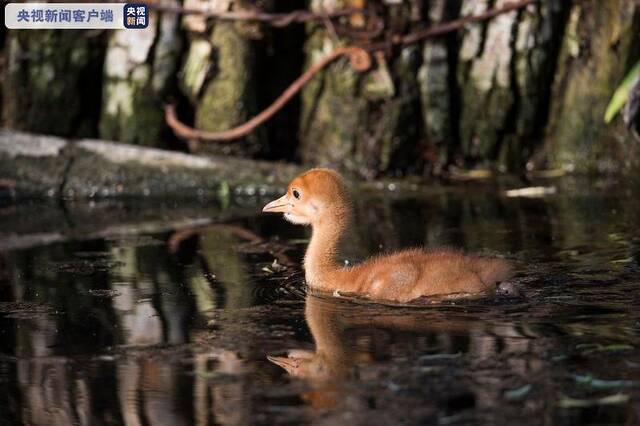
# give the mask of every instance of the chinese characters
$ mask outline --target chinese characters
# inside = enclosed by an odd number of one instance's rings
[[[124,24],[125,28],[130,29],[142,29],[148,27],[148,9],[147,5],[141,4],[126,4],[124,8]]]
[[[64,22],[92,22],[90,21],[110,22],[114,21],[113,10],[101,10],[91,9],[88,11],[81,9],[34,9],[30,11],[26,9],[20,9],[17,14],[17,22],[45,22],[49,23]]]

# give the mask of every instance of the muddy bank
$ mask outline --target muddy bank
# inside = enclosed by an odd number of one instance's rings
[[[264,162],[228,157],[206,157],[98,140],[83,139],[73,141],[61,138],[5,131],[0,131],[0,186],[4,195],[16,198],[36,197],[71,198],[99,198],[147,196],[152,197],[197,197],[214,198],[224,202],[231,193],[254,194],[267,194],[279,192],[300,169],[294,166],[281,163]]]
[[[74,200],[127,199],[138,198],[198,202],[210,202],[227,207],[235,202],[242,204],[248,199],[267,198],[282,191],[293,177],[307,169],[293,164],[252,160],[226,156],[202,156],[92,139],[71,140],[55,137],[0,130],[0,201],[40,198],[66,202]],[[390,178],[367,181],[347,177],[354,194],[377,197],[408,198],[431,196],[454,192],[469,194],[480,192],[509,196],[510,190],[531,187],[551,188],[555,192],[581,192],[589,189],[610,190],[623,183],[626,188],[630,181],[639,186],[633,174],[591,176],[565,174],[562,170],[519,176],[493,173],[488,170],[456,170],[447,179],[426,182],[420,177]]]
[[[266,196],[280,193],[294,176],[308,169],[292,164],[253,160],[227,156],[201,156],[107,141],[89,139],[71,140],[57,137],[31,134],[0,129],[0,199],[46,198],[67,200],[80,199],[148,198],[210,200],[225,204],[238,197]],[[350,185],[358,190],[378,191],[382,189],[399,194],[428,194],[439,193],[444,189],[442,185],[435,184],[425,185],[422,179],[416,177],[409,179],[389,179],[370,181],[351,179]]]

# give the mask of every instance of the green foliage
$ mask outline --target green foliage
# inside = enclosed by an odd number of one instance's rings
[[[628,99],[633,84],[640,75],[640,61],[638,61],[629,72],[615,91],[605,111],[604,120],[607,124],[611,122],[622,108]]]

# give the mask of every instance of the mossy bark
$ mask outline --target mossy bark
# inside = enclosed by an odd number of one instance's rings
[[[333,165],[367,177],[388,173],[422,170],[425,164],[435,173],[450,164],[465,166],[494,165],[516,170],[523,166],[533,147],[540,142],[547,117],[551,86],[566,18],[567,5],[548,0],[467,27],[461,32],[388,52],[372,71],[363,76],[356,74],[345,61],[335,63],[310,83],[303,94],[302,157],[308,163]],[[407,2],[385,6],[385,21],[390,30],[406,33],[414,29],[505,6],[509,0]],[[311,64],[338,45],[322,30],[316,28],[307,41],[307,53]]]
[[[372,178],[381,173],[403,172],[412,167],[420,167],[420,156],[416,162],[417,142],[421,136],[419,87],[416,74],[420,61],[420,49],[415,45],[390,57],[379,55],[374,56],[374,68],[365,74],[359,74],[343,59],[332,64],[319,73],[304,89],[302,96],[301,153],[304,161],[311,165],[324,165],[336,167],[367,178]],[[316,27],[309,35],[305,46],[309,65],[316,62],[339,46],[342,42],[332,39],[325,29]],[[398,26],[409,25],[412,18],[410,4],[389,5],[388,18]],[[320,5],[315,1],[312,7],[319,11]]]
[[[12,133],[1,131],[0,136],[0,180],[8,182],[9,195],[15,197],[60,197],[65,177],[69,164],[69,160],[65,155],[67,144],[65,140],[59,138],[18,133]]]
[[[444,37],[436,39],[424,44],[422,51],[422,64],[418,72],[423,119],[427,146],[426,157],[432,172],[438,174],[444,166],[453,162],[459,139],[457,120],[460,108],[458,88],[456,78],[458,47],[456,34],[450,34]],[[429,9],[424,12],[425,20],[433,26],[456,18],[460,12],[461,0],[437,0],[429,3]]]
[[[92,136],[96,134],[96,123],[100,108],[100,78],[105,48],[105,34],[78,30],[13,30],[8,33],[6,42],[4,68],[2,123],[7,127],[40,133],[71,137]]]
[[[194,123],[196,128],[208,131],[224,131],[242,124],[258,112],[258,101],[256,80],[258,72],[255,62],[258,52],[254,40],[262,38],[261,27],[254,23],[217,21],[203,34],[194,35],[190,41],[186,59],[181,71],[180,86],[194,110]],[[202,146],[202,153],[239,155],[253,157],[260,151],[265,143],[264,136],[264,129],[260,128],[245,138],[229,143],[210,143]],[[214,7],[230,8],[233,4],[234,10],[242,9],[244,5],[240,1],[215,3]],[[185,20],[186,29],[203,28],[203,21]]]
[[[462,102],[460,132],[462,149],[461,153],[468,165],[495,165],[504,169],[521,170],[533,147],[542,139],[541,130],[546,123],[549,100],[549,88],[553,79],[560,41],[564,30],[567,4],[548,0],[530,5],[526,8],[498,16],[494,19],[470,26],[464,33],[460,47],[458,76]],[[491,7],[500,8],[507,4],[508,0],[499,0],[495,2],[483,1],[464,1],[461,15],[482,13]]]
[[[223,131],[240,125],[257,112],[254,79],[255,67],[253,63],[254,53],[251,47],[251,42],[244,37],[239,29],[240,24],[219,22],[214,25],[210,40],[213,50],[214,66],[214,77],[205,84],[202,96],[198,102],[195,115],[196,128],[213,131]],[[257,132],[249,136],[239,144],[230,145],[231,149],[222,149],[223,152],[253,155],[259,150],[259,139],[260,129]],[[220,150],[210,148],[208,152],[215,152]]]
[[[329,165],[365,178],[430,171],[438,173],[450,165],[495,168],[521,172],[527,168],[566,167],[580,171],[614,171],[632,162],[635,147],[619,124],[607,128],[601,117],[614,90],[639,55],[640,17],[636,0],[613,0],[609,2],[541,0],[522,9],[471,25],[460,31],[409,46],[388,48],[373,55],[373,69],[360,75],[343,57],[323,70],[305,86],[300,97],[247,137],[230,143],[203,143],[203,152],[275,159],[302,159],[308,166]],[[70,137],[97,136],[141,145],[168,146],[161,104],[174,94],[178,99],[181,119],[203,130],[222,131],[240,125],[271,103],[300,73],[305,56],[306,68],[345,44],[362,44],[332,35],[328,26],[309,24],[302,54],[302,25],[275,30],[255,23],[208,20],[196,15],[152,14],[148,31],[89,32],[85,31],[6,31],[4,73],[0,91],[3,126]],[[377,41],[449,20],[506,5],[510,0],[441,0],[397,2],[353,0],[313,0],[309,8],[324,12],[352,6],[372,8],[384,22],[384,32]],[[161,0],[166,4],[203,5],[226,10],[254,9],[283,12],[302,7],[293,0],[251,2],[240,0]],[[361,31],[367,23],[364,14],[338,20],[336,25]],[[179,42],[185,32],[190,38],[184,53]],[[282,47],[282,41],[291,36],[301,39]],[[288,62],[285,50],[298,56]],[[300,143],[295,139],[300,124]]]
[[[513,59],[513,35],[517,29],[517,11],[495,17],[493,20],[470,26],[465,32],[460,49],[459,81],[462,99],[461,134],[463,155],[472,162],[496,159],[502,132],[507,124],[508,113],[516,99],[511,88],[511,66]],[[482,13],[491,7],[491,2],[487,0],[476,1],[468,0],[463,2],[462,15]],[[506,0],[497,0],[496,7],[501,7]]]
[[[633,143],[627,133],[615,125],[608,127],[603,124],[604,111],[615,89],[638,56],[639,38],[638,27],[640,7],[634,0],[615,0],[604,2],[589,0],[573,4],[563,43],[559,67],[554,84],[550,126],[545,150],[541,152],[539,161],[546,160],[552,165],[582,172],[617,172],[632,159],[629,153]]]
[[[530,6],[521,13],[515,41],[515,57],[514,57],[512,86],[516,96],[516,104],[512,114],[514,118],[513,132],[505,136],[505,140],[500,153],[500,162],[512,171],[521,170],[525,167],[532,167],[532,164],[525,164],[531,157],[536,147],[542,145],[544,137],[544,130],[548,122],[552,87],[569,11],[569,3],[547,0]]]
[[[58,138],[2,131],[0,135],[0,184],[10,188],[10,195],[17,198],[54,197],[77,198],[138,197],[184,197],[217,199],[222,203],[228,203],[234,194],[279,194],[289,181],[303,170],[295,166],[228,157],[205,157],[119,143],[86,139],[71,141]]]
[[[179,28],[179,18],[174,14],[161,14],[151,11],[148,29],[141,31],[119,30],[112,33],[109,44],[104,69],[102,110],[99,127],[102,138],[135,144],[151,146],[162,141],[163,132],[166,128],[162,107],[173,87],[182,43]],[[178,5],[176,0],[164,0],[163,4]]]

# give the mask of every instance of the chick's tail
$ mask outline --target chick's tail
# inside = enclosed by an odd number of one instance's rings
[[[514,273],[513,265],[508,260],[497,258],[475,258],[475,268],[482,281],[486,284],[492,284],[505,281],[513,277]]]

